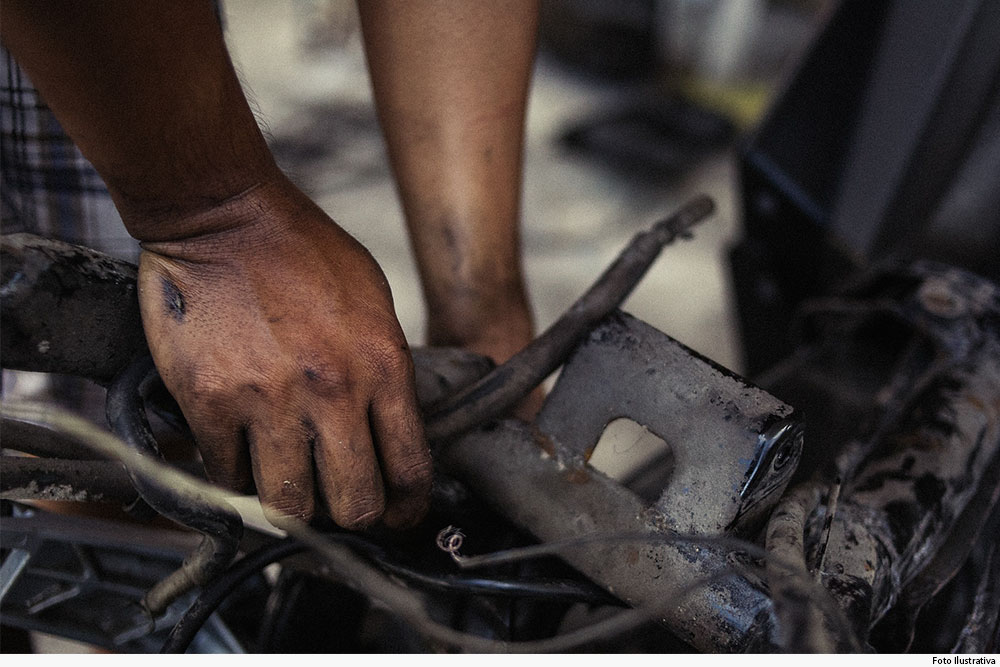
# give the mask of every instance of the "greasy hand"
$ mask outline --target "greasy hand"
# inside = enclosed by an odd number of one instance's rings
[[[334,520],[345,528],[362,528],[382,518],[391,528],[413,524],[426,513],[431,485],[431,461],[416,403],[412,363],[384,275],[366,250],[288,183],[258,187],[174,227],[217,230],[183,239],[144,243],[139,272],[140,302],[147,337],[159,372],[191,426],[212,480],[243,492],[254,482],[266,511],[308,520],[324,504]]]

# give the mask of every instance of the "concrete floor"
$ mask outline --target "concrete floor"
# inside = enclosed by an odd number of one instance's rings
[[[610,171],[594,160],[567,154],[556,142],[557,135],[571,124],[620,103],[622,88],[569,73],[542,55],[536,65],[528,116],[523,214],[523,243],[528,284],[540,330],[552,322],[597,276],[633,234],[670,212],[693,193],[706,192],[716,199],[719,213],[696,232],[695,239],[667,249],[623,308],[715,360],[738,371],[740,362],[725,254],[736,233],[733,162],[728,152],[694,165],[684,178],[667,182],[637,182]],[[362,48],[350,6],[330,12],[330,4],[244,0],[226,4],[226,31],[234,61],[283,167],[328,213],[370,249],[389,278],[401,324],[411,344],[424,341],[424,313],[417,277],[373,108]]]

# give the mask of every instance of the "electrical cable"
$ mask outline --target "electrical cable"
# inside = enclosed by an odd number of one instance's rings
[[[414,569],[391,560],[379,546],[357,535],[341,534],[335,538],[355,547],[384,570],[418,587],[448,592],[501,597],[526,597],[556,601],[602,605],[626,606],[622,601],[590,581],[567,579],[497,579],[451,574],[434,575]]]
[[[431,575],[391,561],[379,547],[360,536],[335,532],[330,538],[356,548],[389,573],[399,577],[419,587],[454,593],[503,597],[528,597],[545,600],[604,605],[625,606],[621,601],[589,582],[560,579],[548,580],[509,580],[451,575]],[[175,625],[161,649],[161,653],[184,653],[205,622],[218,607],[242,582],[269,565],[307,550],[306,546],[289,538],[268,544],[247,555],[206,586],[192,605]]]
[[[488,639],[455,630],[430,618],[419,598],[377,568],[370,565],[328,534],[321,534],[308,526],[289,519],[280,526],[315,551],[347,585],[387,607],[422,634],[437,641],[472,652],[556,652],[569,650],[604,637],[609,637],[635,627],[657,615],[656,608],[630,609],[587,627],[548,639],[514,642]],[[101,454],[124,462],[140,474],[175,489],[178,494],[192,495],[221,508],[228,507],[227,495],[203,481],[137,452],[108,432],[73,414],[51,405],[19,401],[0,401],[0,416],[40,424],[74,438]],[[460,567],[473,567],[508,562],[557,553],[578,543],[598,540],[619,543],[629,535],[606,534],[458,559]],[[732,538],[652,534],[636,535],[668,544],[682,541],[720,544],[724,541],[733,544]],[[846,621],[829,596],[817,595],[817,602],[830,609],[834,622],[846,629]],[[741,550],[766,562],[776,556],[745,542]],[[707,585],[720,578],[718,574],[685,587],[678,586],[677,598],[690,593],[697,586]],[[793,578],[802,580],[803,592],[816,585],[806,571]],[[732,566],[725,569],[726,577],[739,574]]]
[[[172,629],[161,649],[160,653],[184,653],[209,617],[233,590],[248,578],[273,563],[307,550],[306,546],[290,538],[268,544],[248,554],[206,586],[192,605],[183,615]]]
[[[175,600],[188,591],[211,580],[226,569],[236,555],[244,527],[240,515],[227,503],[213,503],[196,495],[181,493],[173,486],[139,472],[133,463],[123,460],[132,483],[142,499],[160,514],[203,535],[203,539],[178,569],[154,585],[143,598],[142,604],[152,618],[159,616]],[[151,356],[145,354],[134,359],[124,368],[109,386],[106,398],[106,413],[108,422],[115,434],[141,457],[158,462],[164,461],[150,427],[145,410],[145,396],[161,382]]]
[[[335,574],[356,591],[384,605],[421,634],[447,645],[474,652],[561,652],[631,629],[658,615],[655,608],[630,609],[587,627],[548,639],[511,642],[489,639],[459,631],[437,622],[428,615],[420,599],[378,568],[370,565],[330,534],[322,534],[304,524],[288,519],[280,527],[317,552]],[[72,437],[104,456],[122,461],[138,473],[185,496],[191,496],[220,508],[229,508],[226,494],[203,481],[134,450],[112,434],[77,416],[56,406],[22,401],[0,401],[0,416],[38,424]],[[691,536],[650,533],[646,534],[603,534],[455,559],[462,568],[492,565],[559,553],[578,544],[600,541],[617,543],[629,539],[651,539],[665,544],[685,542],[736,546],[742,542],[726,536]],[[807,572],[796,572],[792,578],[801,581],[803,594],[816,596],[816,602],[822,605],[841,632],[849,632],[848,624],[836,604]],[[677,586],[675,600],[726,576],[738,576],[738,571],[730,565],[721,572],[687,586]],[[743,541],[740,551],[765,562],[780,557]]]

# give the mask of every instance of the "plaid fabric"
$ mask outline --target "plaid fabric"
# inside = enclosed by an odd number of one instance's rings
[[[3,233],[23,231],[85,245],[133,261],[138,257],[138,245],[128,235],[99,175],[71,141],[21,69],[6,50],[0,47],[0,221]]]

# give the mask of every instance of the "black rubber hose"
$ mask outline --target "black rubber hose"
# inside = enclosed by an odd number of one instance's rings
[[[624,603],[597,586],[583,581],[550,579],[538,580],[508,580],[481,578],[458,575],[431,575],[381,560],[376,562],[387,571],[418,586],[456,593],[486,595],[496,597],[531,598],[552,601],[570,602],[627,607]]]
[[[455,575],[434,575],[418,571],[391,561],[379,547],[361,536],[343,533],[327,535],[332,539],[353,547],[362,552],[387,572],[422,588],[469,595],[528,598],[602,605],[627,606],[615,597],[590,582],[569,580],[505,580]],[[273,563],[302,552],[307,547],[289,538],[263,546],[244,557],[204,588],[201,594],[174,627],[161,649],[161,653],[184,653],[202,626],[227,596],[246,579]]]
[[[204,539],[177,571],[155,585],[142,600],[144,606],[154,618],[182,594],[197,586],[203,586],[228,566],[237,552],[243,528],[242,520],[236,511],[221,512],[194,495],[180,493],[155,479],[147,479],[129,470],[129,476],[143,500],[159,513],[204,535]],[[108,421],[114,433],[142,455],[163,460],[145,414],[144,398],[160,381],[151,357],[143,354],[129,364],[112,383],[108,390],[106,408]]]
[[[248,554],[204,588],[200,595],[172,629],[161,649],[160,653],[184,653],[206,621],[228,595],[246,579],[273,563],[307,550],[306,546],[289,538],[265,545]]]
[[[392,561],[380,547],[357,535],[343,534],[337,538],[366,556],[388,573],[396,576],[420,588],[456,593],[506,597],[544,599],[550,601],[577,602],[601,605],[628,606],[594,583],[584,580],[560,579],[493,579],[457,574],[429,574]]]

